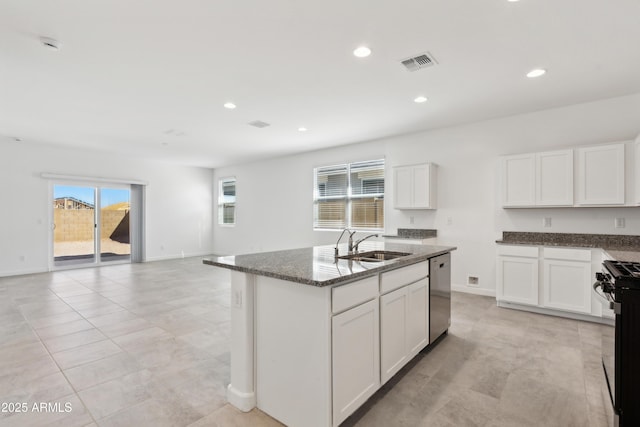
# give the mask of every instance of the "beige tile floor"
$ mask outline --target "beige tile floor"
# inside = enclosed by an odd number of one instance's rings
[[[229,380],[229,275],[226,271],[202,265],[199,258],[123,265],[14,277],[0,278],[0,403],[0,426],[280,426],[278,422],[257,410],[244,414],[225,403],[225,387]],[[599,325],[497,308],[492,298],[454,293],[451,332],[441,343],[416,358],[343,425],[350,426],[606,426],[599,390]]]

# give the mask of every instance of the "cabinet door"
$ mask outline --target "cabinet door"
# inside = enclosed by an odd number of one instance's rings
[[[497,299],[515,303],[531,305],[538,305],[538,259],[534,258],[503,256],[498,256],[497,275],[498,282],[497,291]]]
[[[394,208],[413,208],[413,173],[412,168],[407,166],[408,167],[398,167],[394,168]]]
[[[578,149],[578,204],[583,205],[619,205],[625,203],[625,171],[624,144],[611,144],[606,146],[584,147]]]
[[[525,206],[535,206],[535,154],[526,154],[524,155],[507,156],[502,158],[502,185],[503,189],[502,194],[502,205],[506,207]]]
[[[379,301],[375,299],[333,317],[332,322],[332,364],[333,406],[333,425],[337,426],[356,410],[360,406],[380,387],[380,346]]]
[[[543,303],[545,307],[590,314],[591,312],[591,262],[585,262],[558,260],[544,260]]]
[[[545,152],[536,154],[536,204],[539,206],[572,206],[574,189],[573,178],[574,174],[573,169],[573,150],[563,150],[561,151]]]
[[[413,167],[413,208],[431,208],[430,200],[430,166],[427,164]]]
[[[408,286],[408,310],[407,333],[407,342],[409,355],[409,359],[416,355],[428,344],[429,336],[429,279],[425,278]]]
[[[408,307],[408,287],[401,288],[380,297],[380,314],[381,324],[380,328],[381,364],[381,383],[383,384],[387,381],[401,369],[408,360],[407,342],[406,338]]]

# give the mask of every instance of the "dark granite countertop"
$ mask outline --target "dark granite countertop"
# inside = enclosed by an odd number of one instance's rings
[[[497,240],[496,243],[501,244],[518,245],[541,246],[554,246],[584,248],[599,248],[605,250],[612,258],[622,261],[640,261],[640,236],[628,235],[593,234],[571,233],[550,233],[528,232],[510,232],[504,231],[502,240]]]
[[[640,262],[640,249],[632,250],[603,249],[610,258],[617,261],[636,262]]]
[[[365,262],[334,258],[334,246],[330,245],[278,251],[230,256],[204,258],[203,263],[208,265],[310,285],[320,287],[345,283],[356,279],[374,275],[384,271],[419,262],[455,250],[456,247],[446,246],[418,245],[376,242],[367,242],[361,243],[360,252],[379,250],[406,252],[412,254],[397,259],[379,262]],[[345,255],[347,251],[347,244],[339,246],[340,255]]]
[[[437,237],[437,229],[407,229],[399,228],[396,235],[384,235],[381,237],[388,238],[413,239],[420,240],[429,238],[433,238]]]

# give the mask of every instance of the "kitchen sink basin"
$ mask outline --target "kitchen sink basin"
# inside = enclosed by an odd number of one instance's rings
[[[345,259],[354,261],[375,262],[379,262],[396,259],[404,256],[411,255],[411,253],[400,252],[390,251],[376,250],[372,251],[362,252],[340,256],[337,258],[341,259]]]

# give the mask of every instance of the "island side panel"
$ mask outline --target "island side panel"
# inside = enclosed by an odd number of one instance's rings
[[[288,426],[331,426],[332,413],[331,400],[331,287],[316,287],[257,275],[256,286],[256,365],[257,407]]]
[[[245,412],[251,411],[256,405],[254,362],[254,323],[255,276],[237,271],[231,271],[231,379],[227,392],[227,398],[230,404]]]

